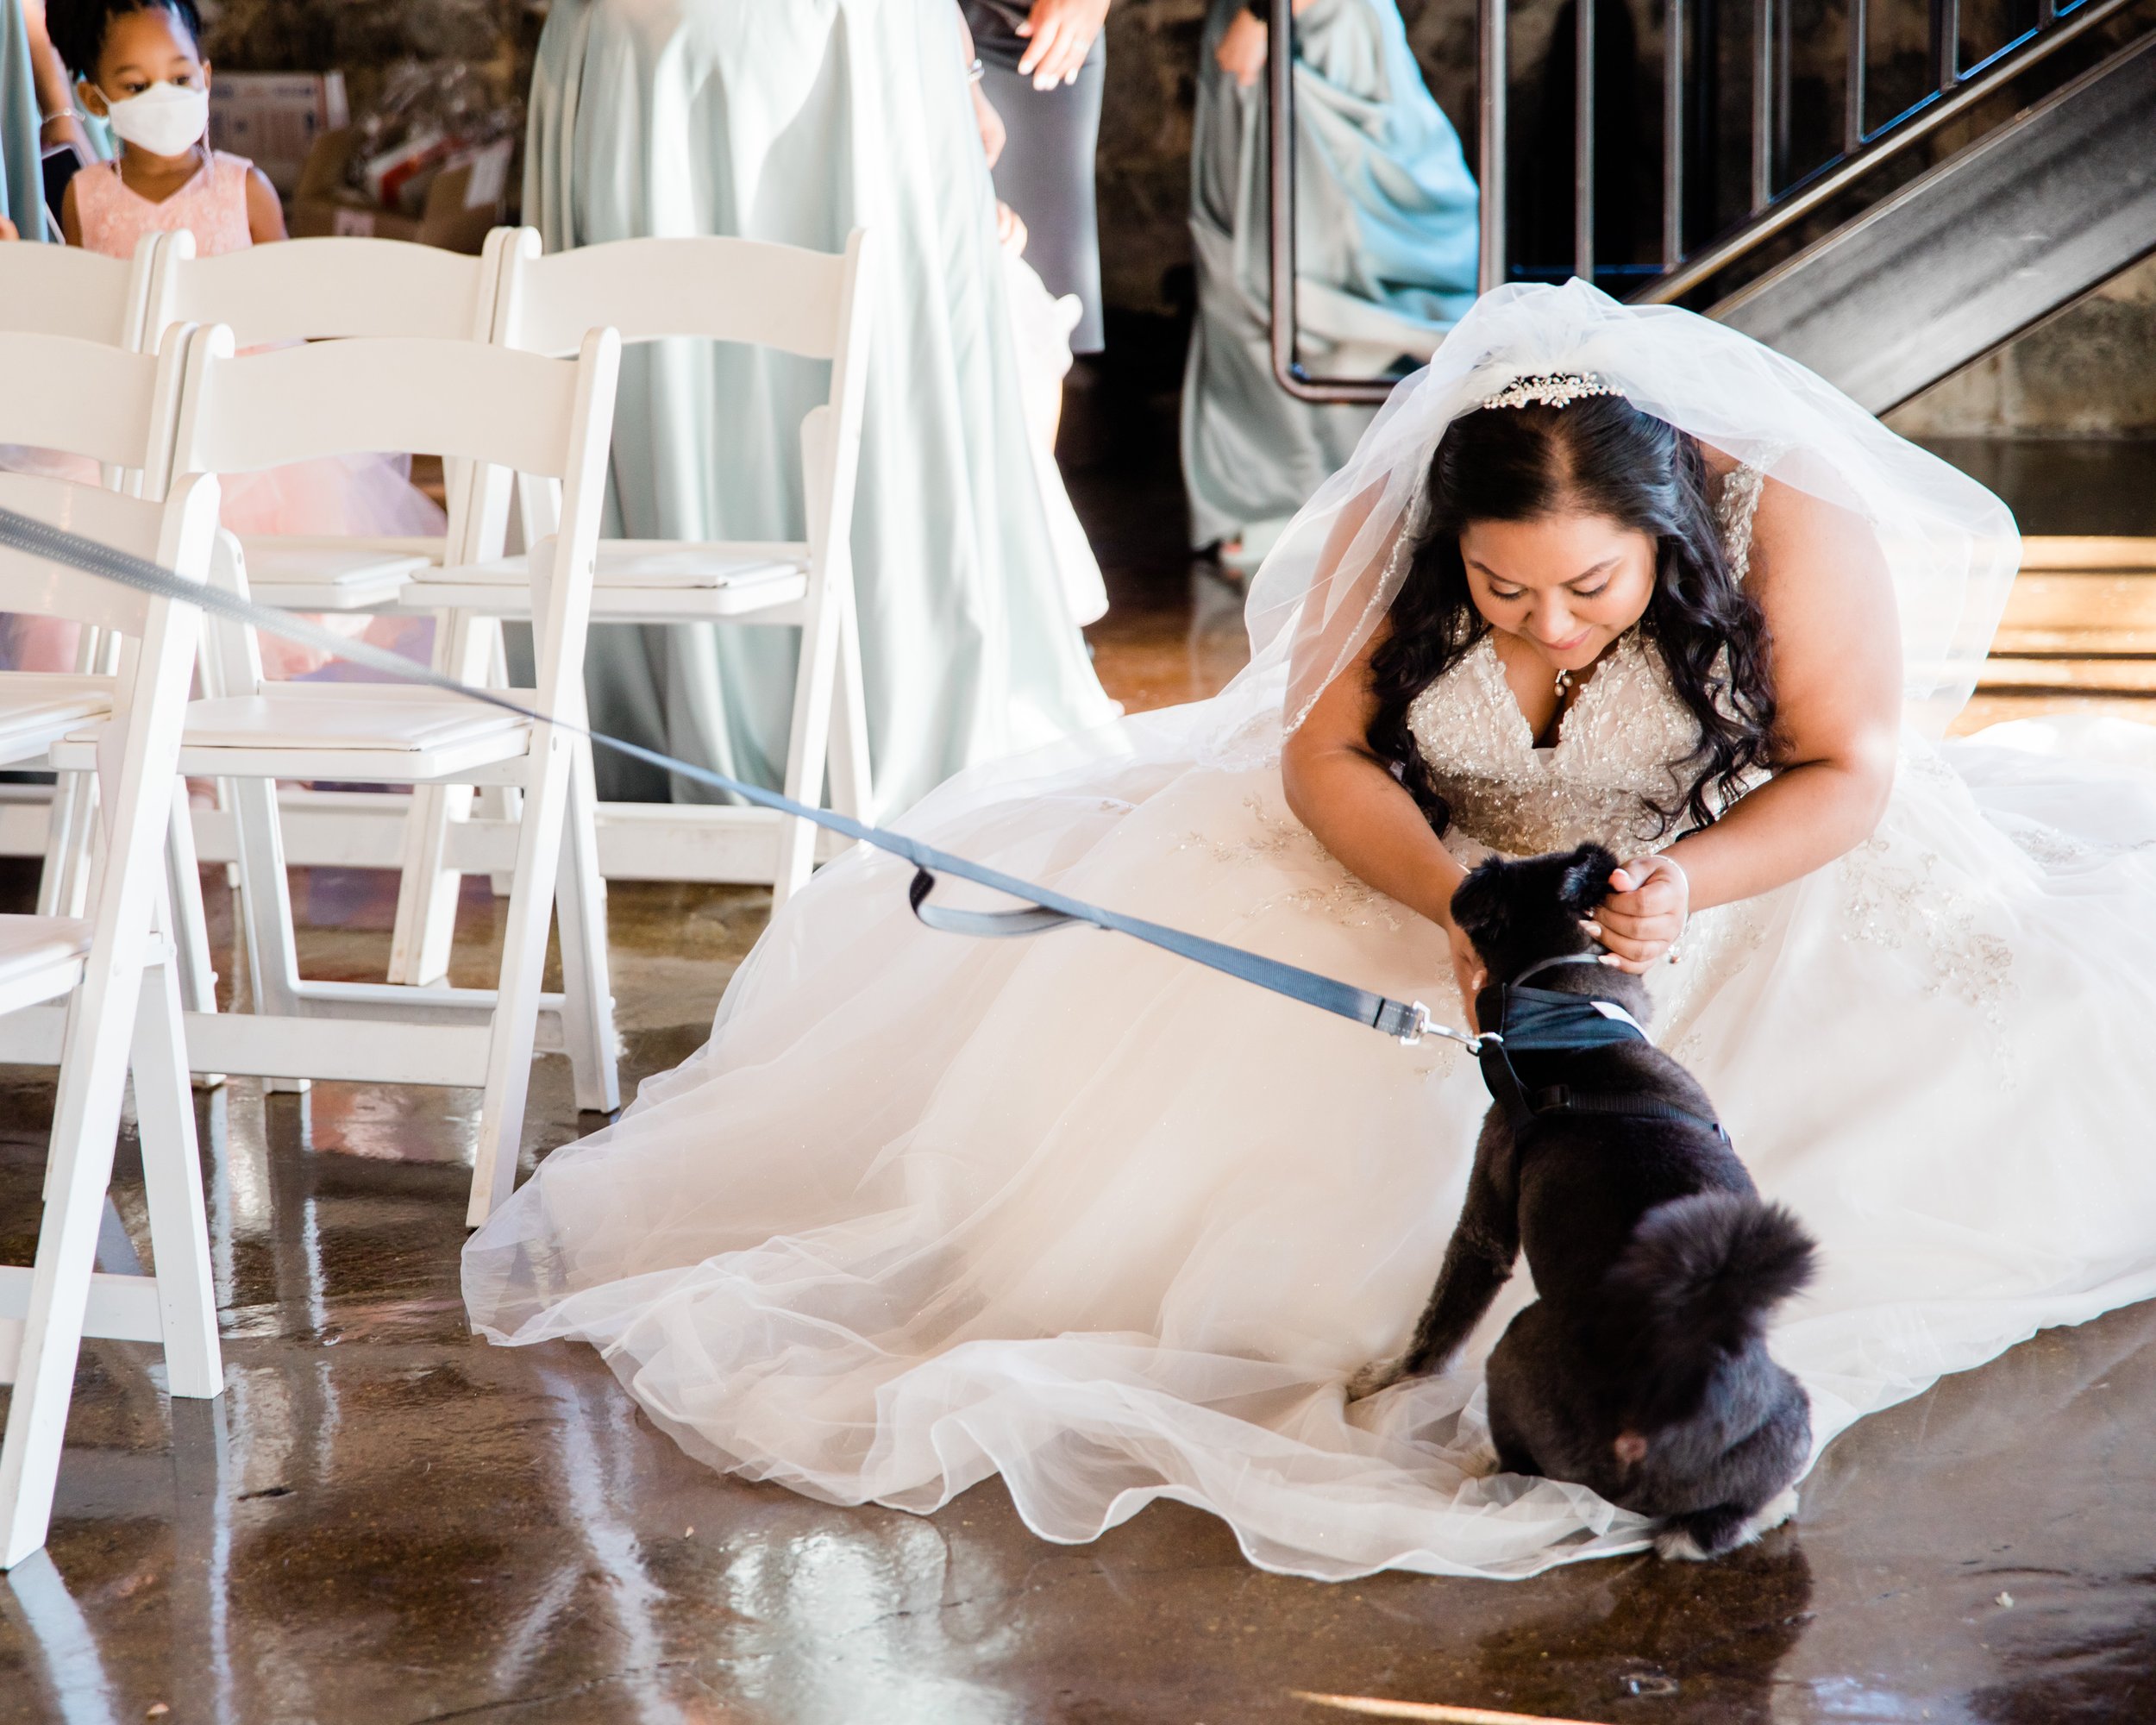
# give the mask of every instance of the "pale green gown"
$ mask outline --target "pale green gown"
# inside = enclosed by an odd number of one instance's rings
[[[1297,319],[1303,365],[1315,375],[1381,376],[1403,358],[1420,364],[1470,305],[1476,292],[1478,196],[1454,130],[1425,85],[1394,0],[1313,0],[1295,20]],[[1193,146],[1191,226],[1199,300],[1182,398],[1181,448],[1194,545],[1203,546],[1293,514],[1352,453],[1375,409],[1300,402],[1275,383],[1270,362],[1269,134],[1265,80],[1244,90],[1217,66],[1213,51],[1244,0],[1213,0],[1200,50]]]
[[[883,813],[901,810],[955,771],[1112,717],[1064,599],[1044,486],[1057,481],[1030,455],[987,167],[971,114],[950,0],[557,0],[542,34],[532,92],[523,208],[550,250],[642,235],[739,235],[836,252],[856,223],[878,235],[880,281],[854,541],[876,798]],[[628,350],[617,419],[610,530],[632,536],[792,538],[804,532],[797,425],[827,388],[828,367],[761,350],[684,343]],[[777,784],[784,758],[795,649],[793,630],[700,625],[594,630],[586,670],[598,726],[743,777]],[[600,756],[603,796],[665,798],[662,775]],[[677,779],[676,800],[700,794]]]

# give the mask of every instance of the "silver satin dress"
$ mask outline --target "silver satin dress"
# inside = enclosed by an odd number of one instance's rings
[[[1112,718],[1060,583],[1043,486],[1056,481],[1030,457],[988,174],[970,111],[951,0],[558,0],[543,28],[531,95],[523,209],[551,250],[642,235],[738,235],[836,252],[856,223],[878,233],[881,278],[853,539],[876,798],[883,813],[900,811],[955,771]],[[798,423],[828,388],[828,366],[760,350],[685,342],[630,348],[624,358],[607,530],[632,537],[773,539],[804,535]],[[785,756],[796,642],[792,630],[694,625],[595,629],[586,666],[594,721],[602,729],[775,787]],[[688,800],[710,793],[601,756],[602,796]]]
[[[1476,292],[1478,195],[1452,127],[1425,85],[1394,0],[1313,0],[1295,20],[1297,313],[1302,363],[1316,375],[1380,376],[1404,357],[1420,364],[1470,305]],[[1194,545],[1203,546],[1293,514],[1351,454],[1375,410],[1300,403],[1277,386],[1269,362],[1269,134],[1265,80],[1244,90],[1215,63],[1214,50],[1244,0],[1213,0],[1200,52],[1193,147],[1191,228],[1199,302],[1185,378],[1181,437]]]

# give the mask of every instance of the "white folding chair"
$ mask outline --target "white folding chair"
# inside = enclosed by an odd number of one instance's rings
[[[487,341],[495,315],[501,260],[517,236],[514,229],[497,229],[476,258],[408,242],[357,236],[316,237],[198,260],[190,234],[172,234],[156,256],[145,320],[154,329],[174,320],[230,326],[240,348],[320,339],[391,336]],[[479,561],[501,554],[500,529],[491,544],[471,544],[463,535],[471,474],[454,462],[446,474],[450,523],[446,538],[243,535],[251,592],[262,601],[304,612],[377,611],[394,603],[404,581],[424,567]],[[411,796],[287,787],[279,794],[285,834],[299,862],[394,867]],[[232,853],[235,837],[223,817],[204,816],[204,851],[222,858]],[[504,679],[498,627],[485,634],[486,672]],[[371,860],[377,831],[386,823],[397,831],[380,862]],[[514,793],[497,787],[485,793],[491,810],[499,811]],[[471,793],[460,787],[449,794],[461,806]],[[392,968],[392,980],[411,980]]]
[[[154,351],[160,343],[146,337],[146,315],[161,235],[144,235],[131,260],[118,260],[76,248],[41,243],[22,243],[0,251],[0,330],[60,336],[133,349]]]
[[[94,461],[132,491],[161,497],[167,476],[186,344],[186,330],[175,331],[161,356],[152,358],[99,340],[49,333],[0,331],[0,373],[11,380],[0,397],[0,440]],[[83,628],[75,673],[0,672],[0,768],[19,770],[57,766],[48,751],[68,733],[111,711],[119,642],[92,624]],[[79,916],[84,910],[92,865],[95,773],[62,771],[50,805],[37,909],[40,914]],[[179,950],[180,986],[188,1006],[213,1005],[215,982],[196,876],[197,862],[184,783],[175,778],[169,792],[179,813],[167,835],[168,872],[178,918],[172,934]]]
[[[144,337],[154,262],[162,235],[145,235],[131,260],[120,260],[60,244],[27,243],[0,248],[0,331],[56,336],[154,354],[159,344]],[[28,817],[43,813],[43,831],[28,825],[6,846],[7,854],[33,854],[41,847],[45,859],[38,908],[45,913],[80,912],[89,859],[81,839],[89,828],[92,780],[66,775],[53,787],[41,811],[28,800],[21,806]],[[82,674],[112,671],[115,649],[93,630],[83,630],[78,643],[74,669]],[[141,495],[141,472],[139,456],[133,462],[105,464],[104,483]],[[23,443],[28,440],[0,433],[0,442]]]
[[[536,235],[526,229],[502,260],[494,341],[503,348],[548,354],[573,352],[587,328],[611,325],[630,343],[685,337],[761,345],[831,362],[828,398],[805,415],[800,430],[807,537],[796,543],[693,543],[611,539],[600,541],[592,617],[608,623],[705,622],[799,626],[802,631],[783,790],[800,801],[821,803],[828,758],[834,806],[863,819],[872,816],[872,793],[849,543],[874,293],[868,235],[856,229],[841,255],[725,236],[634,239],[540,256]],[[420,794],[409,822],[392,976],[429,981],[446,970],[459,879],[447,842],[456,809],[442,794]],[[465,618],[526,616],[535,558],[518,555],[467,568],[419,571],[404,592],[404,605],[452,613],[437,634],[443,668],[469,673],[477,657]],[[817,832],[807,822],[749,811],[683,806],[666,813],[687,826],[762,825],[774,839],[768,874],[780,903],[808,878]],[[525,543],[537,546],[554,529],[551,487],[521,479]]]
[[[414,243],[369,237],[314,237],[197,259],[191,234],[182,229],[168,235],[154,254],[144,314],[145,328],[158,334],[175,322],[229,326],[240,348],[335,337],[406,336],[486,342],[492,331],[501,260],[515,241],[515,229],[496,229],[477,258]],[[404,582],[426,566],[473,560],[480,550],[437,540],[243,535],[251,591],[266,603],[310,612],[373,610],[394,601]]]
[[[0,606],[68,618],[119,635],[126,643],[97,759],[104,841],[87,919],[46,916],[0,916],[0,1058],[57,1064],[60,1072],[34,1264],[0,1269],[0,1377],[14,1383],[0,1454],[0,1568],[11,1567],[45,1542],[80,1342],[85,1334],[162,1344],[172,1395],[210,1398],[223,1388],[215,1302],[179,1001],[160,872],[200,616],[192,606],[147,596],[22,554],[0,549]],[[155,561],[190,580],[203,579],[216,528],[216,485],[207,477],[185,482],[161,505],[53,479],[0,474],[0,505]],[[96,1274],[95,1254],[130,1066],[145,1175],[154,1267],[150,1276]]]
[[[602,894],[567,741],[561,733],[482,705],[407,685],[267,683],[252,631],[220,623],[210,633],[226,695],[190,706],[179,769],[235,782],[243,922],[257,1010],[246,1013],[190,1013],[187,1043],[194,1069],[296,1081],[317,1078],[482,1087],[484,1094],[471,1213],[479,1221],[512,1186],[541,1007],[571,1057],[579,1107],[606,1113],[619,1105]],[[538,688],[525,703],[580,724],[585,710],[581,668],[620,345],[611,330],[592,331],[567,362],[460,341],[358,338],[234,358],[230,331],[219,328],[191,334],[172,461],[183,473],[236,473],[340,453],[404,448],[560,481],[563,497],[560,551],[546,560],[546,592],[534,611]],[[510,784],[524,795],[498,985],[492,990],[301,981],[273,781],[316,777],[363,784]],[[542,1000],[540,991],[550,907],[560,913],[565,994]],[[245,561],[232,535],[220,534],[210,579],[246,592]],[[55,749],[55,760],[72,762],[86,747],[78,737]]]

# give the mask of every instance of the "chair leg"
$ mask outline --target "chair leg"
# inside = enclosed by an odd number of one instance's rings
[[[138,1000],[134,1036],[134,1081],[155,1277],[160,1308],[168,1387],[172,1396],[203,1398],[217,1396],[224,1387],[193,1103],[189,1082],[177,966],[166,961],[146,969]]]
[[[605,913],[605,887],[599,871],[595,825],[596,800],[589,743],[573,738],[556,894],[563,975],[563,1023],[579,1111],[611,1113],[621,1106]]]
[[[520,793],[512,786],[486,786],[474,789],[472,812],[474,818],[511,825],[519,819],[521,810]],[[513,887],[513,875],[508,870],[492,872],[489,883],[493,895],[499,900],[508,898]]]
[[[469,787],[422,785],[412,787],[407,814],[395,928],[388,981],[416,986],[437,984],[446,977],[453,946],[456,905],[461,888],[461,875],[448,866],[449,828],[465,818],[473,794]]]
[[[568,738],[549,728],[534,739],[534,765],[518,834],[516,883],[509,905],[467,1223],[476,1227],[514,1189],[535,1045],[537,1011],[563,829],[571,756]]]
[[[388,981],[422,987],[441,982],[448,973],[461,875],[449,865],[450,825],[467,818],[473,793],[469,786],[420,785],[413,787],[406,817],[397,911]],[[498,628],[489,620],[458,612],[437,621],[436,668],[467,683],[485,683]]]
[[[813,586],[802,634],[783,790],[794,801],[821,806],[843,608],[828,573]],[[799,817],[781,819],[774,889],[774,910],[806,883],[813,863],[816,828]]]
[[[94,773],[68,773],[57,775],[35,913],[41,915],[80,916],[86,899],[95,843],[97,777]],[[101,628],[84,627],[78,641],[74,669],[78,674],[114,675],[118,669],[120,637]]]
[[[265,779],[246,779],[231,781],[240,885],[240,913],[254,1013],[286,1017],[298,1013],[299,973],[289,880],[282,844],[275,781]],[[304,1079],[266,1078],[262,1081],[266,1093],[304,1092],[310,1082]]]
[[[833,733],[830,770],[834,808],[859,820],[873,823],[875,814],[858,614],[852,593],[846,592],[841,609],[838,663],[834,690]]]
[[[520,818],[522,801],[519,788],[508,784],[479,787],[474,795],[474,811],[480,818],[512,823]],[[486,678],[490,686],[505,688],[511,684],[503,628],[498,619],[489,627],[489,668]],[[494,897],[506,900],[513,887],[513,875],[506,870],[492,873],[490,883]]]
[[[241,878],[241,909],[254,1010],[268,1014],[285,1015],[297,1013],[299,975],[289,880],[279,824],[275,781],[265,778],[235,781],[233,789],[237,860]]]
[[[96,774],[85,772],[62,775],[55,794],[67,796],[62,831],[58,836],[48,833],[47,857],[38,900],[41,913],[74,917],[83,916],[102,849]]]
[[[179,988],[185,1010],[215,1012],[216,976],[210,953],[188,791],[185,780],[174,779],[172,812],[167,836],[166,858],[171,920],[166,925],[177,953]]]
[[[62,1068],[50,1144],[47,1189],[3,1440],[0,1439],[0,1569],[10,1568],[42,1546],[49,1520],[106,1192],[109,1187],[141,969],[121,965],[115,974],[88,977],[70,1013],[68,1057]]]
[[[48,822],[35,911],[41,917],[70,913],[66,910],[74,895],[74,884],[81,867],[77,853],[86,847],[89,825],[94,818],[95,775],[88,773],[64,773],[58,775],[49,807]]]

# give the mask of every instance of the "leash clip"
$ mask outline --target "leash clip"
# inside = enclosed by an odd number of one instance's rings
[[[1410,1028],[1397,1038],[1403,1046],[1415,1046],[1427,1038],[1434,1037],[1454,1041],[1463,1045],[1470,1052],[1479,1054],[1484,1042],[1501,1044],[1502,1038],[1496,1032],[1470,1033],[1434,1019],[1426,1005],[1419,1000],[1409,1003],[1413,1018]]]

